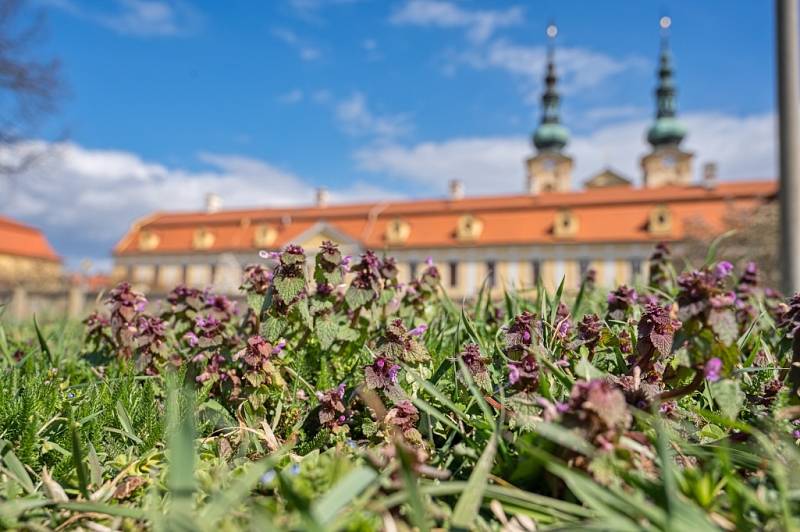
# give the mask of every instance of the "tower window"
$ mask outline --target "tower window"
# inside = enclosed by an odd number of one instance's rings
[[[486,264],[486,268],[487,274],[486,272],[487,283],[490,288],[494,288],[496,284],[496,265],[494,261],[488,261]]]
[[[453,261],[449,263],[449,285],[454,288],[458,286],[458,262]]]

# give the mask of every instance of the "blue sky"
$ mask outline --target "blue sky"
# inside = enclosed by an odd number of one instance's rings
[[[0,209],[42,227],[72,266],[85,256],[106,266],[111,247],[133,220],[154,210],[200,209],[206,192],[220,193],[226,206],[302,203],[312,200],[314,186],[328,186],[336,201],[442,195],[450,178],[464,179],[468,194],[521,191],[524,159],[531,151],[528,138],[536,125],[546,42],[544,29],[551,19],[559,25],[556,56],[562,79],[562,115],[574,138],[568,149],[576,158],[576,186],[607,165],[638,180],[638,158],[647,150],[642,138],[652,115],[660,16],[672,16],[671,41],[677,68],[679,112],[690,128],[687,146],[697,152],[699,162],[715,160],[724,179],[765,178],[774,175],[774,79],[772,3],[759,1],[643,2],[638,0],[493,2],[462,1],[296,0],[255,1],[35,0],[49,15],[49,36],[44,48],[60,58],[68,94],[40,138],[30,140],[29,149],[50,148],[52,155],[16,183]]]

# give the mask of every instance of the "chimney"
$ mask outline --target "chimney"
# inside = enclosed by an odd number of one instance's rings
[[[214,193],[209,193],[206,195],[205,202],[206,212],[210,214],[211,213],[215,213],[220,211],[222,207],[222,199],[218,194]]]
[[[717,180],[717,164],[714,162],[708,162],[703,165],[703,186],[708,189],[712,189],[715,188]]]
[[[450,200],[460,200],[464,198],[464,186],[463,181],[458,179],[454,179],[449,182]]]
[[[329,192],[327,188],[323,187],[316,188],[316,207],[327,207],[329,200]]]

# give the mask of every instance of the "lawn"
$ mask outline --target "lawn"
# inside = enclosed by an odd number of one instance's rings
[[[368,252],[351,260],[326,242],[307,268],[305,252],[294,245],[246,269],[242,287],[247,303],[238,305],[212,292],[177,286],[164,301],[149,301],[126,283],[108,292],[104,310],[81,323],[6,324],[0,331],[0,528],[111,530],[426,530],[438,528],[469,530],[788,530],[800,526],[800,400],[800,295],[787,299],[759,283],[755,264],[738,267],[709,255],[706,264],[684,269],[663,246],[655,251],[646,286],[600,289],[589,274],[577,293],[508,290],[498,301],[484,287],[473,301],[455,302],[445,296],[436,267],[429,265],[415,282],[400,284],[394,260]]]

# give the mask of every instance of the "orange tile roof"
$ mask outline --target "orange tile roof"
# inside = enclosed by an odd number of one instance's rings
[[[0,255],[7,255],[34,258],[57,262],[61,260],[45,237],[42,232],[37,229],[21,223],[4,216],[0,216]]]
[[[221,211],[216,213],[194,212],[156,213],[136,223],[114,249],[116,255],[212,252],[253,250],[256,227],[266,223],[278,231],[272,248],[284,247],[320,222],[364,246],[376,249],[539,244],[568,242],[579,243],[625,242],[680,239],[685,235],[688,225],[701,220],[713,229],[720,230],[730,206],[747,208],[776,197],[778,184],[772,180],[717,184],[712,190],[697,186],[675,186],[652,189],[619,187],[594,189],[575,192],[473,197],[456,200],[430,199],[309,207],[246,209]],[[651,211],[658,205],[668,205],[673,219],[670,233],[654,235],[648,231],[647,225]],[[483,222],[483,229],[476,241],[458,242],[455,233],[459,218],[468,213]],[[556,213],[566,209],[574,214],[580,225],[573,237],[557,237],[552,232]],[[410,235],[402,245],[389,245],[385,237],[388,224],[399,218],[410,225]],[[195,231],[202,227],[215,235],[214,245],[204,250],[195,250],[192,244]],[[138,236],[145,230],[158,236],[159,243],[153,250],[139,250]]]

